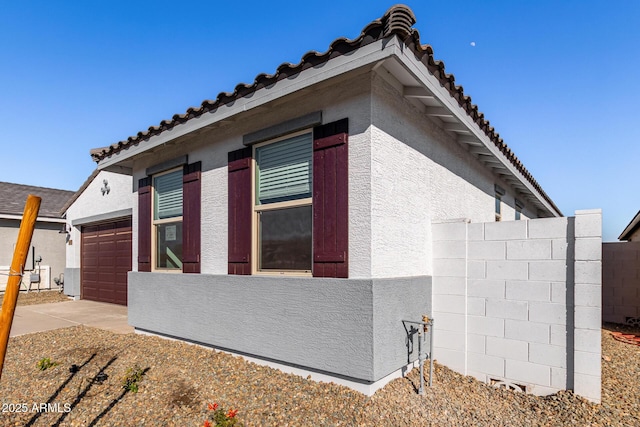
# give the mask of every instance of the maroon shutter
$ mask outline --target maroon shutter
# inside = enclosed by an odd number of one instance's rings
[[[251,274],[251,222],[252,217],[251,182],[251,146],[228,153],[228,274],[245,275]]]
[[[201,245],[201,161],[196,163],[185,165],[183,171],[183,273],[201,273],[200,253]]]
[[[323,125],[314,128],[313,157],[313,277],[329,277],[348,278],[348,119],[341,120]]]
[[[138,187],[138,272],[151,272],[151,223],[152,219],[151,192],[151,177],[147,177],[139,180]]]

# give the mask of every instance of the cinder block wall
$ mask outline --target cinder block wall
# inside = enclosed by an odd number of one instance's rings
[[[555,218],[505,222],[469,223],[465,220],[433,223],[434,274],[433,279],[434,353],[437,360],[461,373],[471,375],[487,383],[505,383],[543,396],[563,389],[572,389],[577,393],[594,401],[600,402],[601,236],[601,210],[576,211],[576,218]]]
[[[603,321],[623,324],[639,322],[640,316],[640,242],[616,242],[602,244],[603,262],[602,266],[603,270],[602,284],[603,300]]]

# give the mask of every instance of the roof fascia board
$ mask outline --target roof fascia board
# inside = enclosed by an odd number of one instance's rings
[[[122,210],[114,211],[82,218],[75,219],[71,221],[71,226],[76,227],[88,224],[114,220],[115,219],[131,217],[133,210],[132,208],[128,208]]]
[[[36,222],[55,223],[63,223],[67,222],[62,218],[59,218],[43,217],[38,216],[36,219]],[[0,214],[0,219],[17,220],[22,220],[23,216],[22,215],[4,214]]]
[[[561,216],[560,212],[553,208],[531,184],[510,162],[489,139],[466,112],[440,83],[436,77],[430,74],[428,70],[424,64],[416,59],[409,49],[404,50],[400,50],[398,57],[400,64],[430,91],[431,91],[440,102],[453,113],[453,116],[467,127],[472,134],[480,140],[483,144],[503,166],[525,186],[525,187],[539,202],[544,207],[555,216]]]
[[[640,210],[627,226],[618,238],[618,240],[622,241],[624,240],[628,240],[629,235],[633,233],[633,231],[637,228],[640,223]]]
[[[270,88],[261,88],[249,97],[237,99],[230,105],[221,106],[217,110],[192,119],[160,134],[152,137],[143,143],[130,147],[100,161],[97,167],[102,170],[108,168],[142,153],[167,143],[175,139],[229,118],[240,113],[256,108],[320,82],[368,65],[374,64],[390,57],[401,53],[403,46],[396,36],[389,40],[382,39],[361,47],[350,54],[337,56],[318,67],[313,67],[300,72],[294,79],[282,79]]]

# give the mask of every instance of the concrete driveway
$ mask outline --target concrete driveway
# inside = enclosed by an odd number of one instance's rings
[[[83,300],[42,304],[22,306],[17,306],[9,337],[79,325],[89,326],[107,330],[118,333],[130,333],[134,331],[133,327],[128,325],[127,312],[126,306]]]

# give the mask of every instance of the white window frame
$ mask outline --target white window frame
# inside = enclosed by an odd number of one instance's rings
[[[313,206],[313,197],[289,201],[271,203],[267,204],[257,204],[257,172],[256,149],[263,146],[272,144],[302,135],[309,134],[313,142],[313,131],[311,127],[303,130],[291,133],[253,145],[251,162],[252,162],[251,184],[252,192],[252,251],[251,256],[252,262],[251,270],[253,275],[278,276],[295,276],[312,277],[312,270],[277,270],[265,269],[263,270],[259,268],[259,218],[260,212],[272,210],[279,210],[287,208],[309,206]],[[312,256],[311,261],[311,268],[313,265],[313,244],[312,242],[311,252]],[[311,232],[313,232],[313,223]]]
[[[164,171],[151,176],[151,190],[152,198],[151,203],[152,207],[151,216],[151,246],[152,259],[151,270],[153,272],[178,273],[182,273],[182,267],[178,268],[163,268],[157,267],[158,262],[157,231],[157,225],[180,222],[183,226],[183,215],[162,219],[155,219],[156,213],[156,200],[155,179],[160,176],[183,171],[183,167],[179,167]],[[182,207],[184,210],[184,202]],[[180,260],[180,261],[182,265],[182,260]]]

